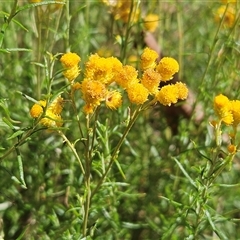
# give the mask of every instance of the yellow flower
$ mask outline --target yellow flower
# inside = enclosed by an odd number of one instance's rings
[[[71,52],[64,54],[60,59],[60,60],[62,64],[65,69],[65,71],[63,73],[64,76],[71,82],[76,79],[80,72],[80,69],[78,65],[81,60],[81,59],[76,53],[72,53]]]
[[[84,113],[88,115],[88,114],[92,114],[94,112],[95,106],[94,106],[91,104],[86,104],[83,109]]]
[[[145,70],[149,68],[154,69],[156,66],[156,61],[158,57],[158,53],[155,51],[147,47],[148,48],[145,48],[141,56],[141,67],[144,71]]]
[[[136,105],[142,104],[148,100],[148,97],[149,93],[147,89],[140,83],[133,83],[135,84],[131,84],[127,89],[128,97],[131,103],[138,104]]]
[[[49,104],[43,117],[40,121],[41,124],[48,127],[58,127],[62,126],[63,122],[62,117],[61,119],[60,113],[62,112],[63,106],[63,100],[60,95],[52,102],[50,103]],[[46,107],[47,102],[45,101],[47,100],[41,100],[36,104],[34,104],[30,111],[30,115],[34,118],[36,118],[40,116],[43,112],[43,108]]]
[[[60,58],[60,60],[61,62],[64,67],[68,69],[74,67],[79,64],[79,63],[81,60],[81,58],[75,53],[70,52],[65,54]]]
[[[48,109],[54,114],[58,115],[62,112],[63,106],[63,98],[60,96],[59,96],[55,99],[54,100],[49,106]]]
[[[174,85],[165,85],[167,86],[163,86],[156,95],[155,98],[156,96],[157,101],[159,101],[162,105],[166,106],[170,106],[171,104],[175,104],[178,100],[178,88]]]
[[[114,77],[115,71],[116,71],[122,67],[122,64],[117,58],[113,57],[103,58],[105,57],[99,57],[98,54],[95,54],[90,56],[88,62],[86,62],[85,75],[85,77],[92,80],[96,80],[101,82],[104,84],[110,84],[114,81]]]
[[[78,65],[77,65],[73,67],[68,69],[63,72],[64,77],[70,81],[71,82],[77,78],[80,73],[80,67],[79,69]]]
[[[115,79],[114,77],[115,82],[123,88],[125,89],[129,87],[128,86],[134,83],[138,83],[140,81],[136,78],[138,77],[138,73],[136,69],[133,67],[129,65],[125,65],[115,73]]]
[[[225,5],[221,5],[217,10],[215,16],[215,21],[220,22],[221,22],[223,18],[223,22],[224,26],[231,28],[234,25],[235,21],[235,17],[236,13],[234,8],[231,6]]]
[[[231,144],[227,147],[229,153],[231,154],[235,154],[237,151],[237,147],[235,145]]]
[[[75,91],[81,88],[81,84],[78,82],[75,83],[71,85],[72,89],[72,91]]]
[[[42,106],[41,106],[38,104],[34,104],[30,110],[30,114],[33,118],[37,118],[43,113],[43,109]]]
[[[173,75],[179,71],[179,66],[178,62],[174,59],[170,57],[165,57],[163,58],[162,58],[156,68],[157,71],[161,74],[162,78],[163,81],[167,81],[173,78]]]
[[[148,89],[150,94],[156,94],[158,92],[159,84],[161,79],[161,75],[153,69],[150,68],[145,71],[144,72],[142,76],[141,83]]]
[[[45,117],[40,120],[40,123],[47,127],[61,127],[63,125],[63,121],[60,115],[54,114],[49,108],[48,110],[47,108]]]
[[[178,99],[185,100],[187,98],[188,94],[188,89],[186,85],[187,84],[185,84],[181,82],[177,82],[175,85],[176,88],[177,86],[178,92]]]
[[[82,83],[81,88],[82,94],[83,92],[83,98],[86,102],[87,104],[91,104],[97,106],[98,104],[99,106],[101,101],[105,100],[106,94],[107,94],[107,90],[104,84],[98,81],[93,80],[89,80],[85,78]]]
[[[120,92],[116,91],[109,91],[106,96],[106,106],[111,109],[115,109],[119,108],[122,104],[122,96]]]
[[[233,123],[233,115],[231,111],[231,103],[229,99],[225,96],[221,94],[214,98],[214,109],[219,118],[225,123],[225,124],[230,125]]]
[[[158,26],[158,23],[159,19],[158,15],[154,14],[148,14],[144,19],[144,27],[147,31],[152,32],[154,32]]]
[[[36,118],[38,118],[43,112],[43,107],[47,106],[46,105],[46,101],[45,100],[45,105],[41,104],[44,102],[42,101],[40,102],[39,100],[39,103],[35,103],[30,110],[30,113],[31,117]]]
[[[231,102],[231,110],[233,118],[233,125],[237,126],[240,122],[240,101],[238,100],[229,101]]]

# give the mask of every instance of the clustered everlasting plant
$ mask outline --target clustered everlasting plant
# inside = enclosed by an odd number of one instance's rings
[[[71,87],[69,99],[75,112],[86,113],[86,120],[85,124],[78,120],[79,132],[80,139],[87,139],[83,143],[85,149],[84,153],[78,152],[75,147],[61,130],[64,122],[60,114],[62,113],[64,100],[59,94],[53,101],[45,100],[40,100],[31,107],[30,112],[32,117],[36,119],[35,125],[40,124],[57,131],[67,143],[79,162],[84,179],[86,188],[86,195],[83,201],[84,207],[82,232],[85,237],[87,233],[88,216],[91,206],[91,199],[103,184],[114,162],[118,162],[118,157],[121,153],[120,148],[132,127],[134,123],[142,112],[158,102],[167,106],[177,103],[177,101],[186,99],[188,95],[188,89],[184,83],[178,82],[160,87],[160,82],[166,82],[172,79],[174,74],[179,71],[179,67],[178,63],[175,59],[168,57],[163,58],[157,63],[158,53],[146,47],[141,56],[140,64],[142,71],[140,76],[135,68],[130,65],[123,65],[117,58],[113,57],[104,58],[95,54],[91,55],[85,65],[84,72],[80,70],[79,64],[82,59],[75,53],[69,52],[62,55],[60,61],[63,67],[63,74],[67,81],[66,88]],[[129,122],[124,132],[112,154],[110,153],[110,161],[105,171],[99,173],[100,179],[96,186],[92,191],[92,183],[91,177],[93,173],[92,165],[96,144],[98,127],[97,122],[100,107],[103,101],[110,110],[116,110],[122,106],[123,96],[125,90],[129,100],[129,107],[131,112],[129,116]],[[80,100],[75,97],[77,91],[80,91],[82,99],[85,103],[82,109],[77,109],[77,103]],[[82,81],[76,81],[81,71],[83,77]],[[54,77],[50,76],[50,85],[54,84]],[[90,120],[95,116],[93,121]],[[67,128],[71,129],[71,125]],[[89,132],[91,128],[93,132]],[[56,60],[56,57],[51,58]]]
[[[22,1],[14,0],[12,9],[8,3],[0,13],[2,24],[0,36],[0,64],[3,68],[0,74],[2,85],[0,89],[0,136],[0,170],[3,174],[0,192],[0,238],[13,239],[159,239],[229,239],[229,232],[237,239],[239,234],[238,190],[239,186],[238,168],[240,109],[239,90],[233,91],[239,83],[238,33],[240,14],[238,3],[234,0],[209,3],[212,7],[203,8],[204,4],[194,0],[193,7],[184,2],[174,3],[158,1],[121,0],[77,1],[67,1],[36,0]],[[31,11],[34,23],[20,14],[27,14]],[[173,133],[171,124],[177,124],[178,133]],[[204,118],[194,122],[195,115],[203,115],[204,110]],[[201,9],[204,13],[204,19],[197,13]],[[197,15],[193,18],[186,11]],[[164,56],[159,45],[163,46]],[[16,28],[20,32],[14,35]]]

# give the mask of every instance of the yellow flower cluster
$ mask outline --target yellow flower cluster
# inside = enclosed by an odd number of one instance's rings
[[[185,100],[188,95],[188,90],[185,84],[180,82],[160,88],[159,90],[159,85],[161,81],[165,82],[173,78],[173,76],[179,69],[178,63],[175,59],[167,57],[160,60],[158,64],[157,63],[158,54],[154,51],[148,48],[145,48],[141,56],[142,76],[140,79],[137,71],[133,66],[127,65],[123,65],[117,58],[111,57],[104,58],[96,54],[91,55],[85,65],[85,75],[80,87],[83,98],[86,103],[83,111],[87,114],[93,113],[96,107],[100,105],[102,101],[111,109],[116,109],[122,105],[122,97],[120,92],[115,90],[108,90],[112,86],[116,86],[116,84],[126,91],[130,102],[139,105],[144,103],[149,100],[149,94],[154,96],[154,101],[158,101],[164,105],[170,105],[175,103],[180,99]]]
[[[215,21],[217,22],[221,22],[223,18],[223,25],[226,27],[230,28],[234,26],[236,16],[236,12],[234,7],[231,3],[231,5],[223,5],[218,8],[215,14]]]
[[[214,98],[214,109],[221,122],[225,123],[227,125],[232,125],[236,127],[240,122],[240,101],[238,100],[229,100],[228,97],[224,96],[223,94],[220,94]]]
[[[159,16],[155,14],[148,14],[144,19],[144,28],[146,31],[153,32],[157,29],[159,20]]]
[[[102,0],[104,3],[110,7],[110,11],[111,11],[115,19],[116,20],[120,19],[124,22],[126,23],[130,20],[132,22],[136,22],[138,20],[140,12],[136,1],[122,0],[113,0],[115,1],[109,0]],[[133,3],[133,7],[132,5]],[[130,19],[128,18],[130,17]]]
[[[174,59],[169,57],[165,57],[160,60],[158,64],[156,61],[158,55],[156,52],[148,48],[145,48],[141,56],[141,66],[143,70],[141,82],[145,88],[147,88],[150,94],[155,96],[155,99],[162,104],[166,106],[170,106],[172,104],[176,103],[179,99],[182,100],[186,99],[188,95],[188,90],[185,84],[178,82],[174,84],[167,85],[159,89],[159,85],[161,81],[166,82],[172,79],[174,74],[179,71],[179,67],[178,62]]]
[[[81,59],[76,53],[66,53],[59,59],[64,68],[63,74],[71,83],[72,93],[79,90],[85,103],[83,110],[86,114],[92,114],[99,105],[104,102],[107,107],[114,110],[118,108],[122,105],[122,92],[126,91],[129,100],[132,104],[141,105],[148,101],[149,105],[158,101],[164,105],[170,105],[175,103],[180,99],[185,100],[188,95],[188,90],[185,84],[179,82],[160,88],[160,81],[166,82],[171,79],[175,73],[180,69],[176,60],[172,58],[163,58],[157,63],[158,53],[146,47],[141,56],[141,61],[142,71],[139,75],[138,70],[129,65],[123,65],[116,57],[101,57],[97,54],[91,54],[85,65],[84,77],[80,83],[73,80],[79,75],[80,70],[78,65]],[[63,99],[59,96],[53,101],[48,103],[43,99],[31,107],[30,114],[33,118],[39,118],[40,123],[48,127],[60,127],[63,123],[61,116]],[[74,77],[68,77],[74,75]]]
[[[63,74],[67,80],[71,82],[73,81],[77,78],[80,73],[79,63],[81,60],[81,59],[76,53],[72,53],[71,52],[64,54],[60,59],[60,61],[62,64],[65,70],[64,70]]]
[[[116,73],[120,72],[122,68],[122,64],[117,58],[113,57],[106,57],[108,58],[101,57],[97,54],[92,54],[89,58],[85,65],[85,75],[80,87],[81,93],[82,91],[83,98],[86,104],[83,111],[87,114],[93,113],[96,107],[100,105],[104,100],[107,107],[111,109],[116,109],[121,106],[122,102],[122,98],[121,93],[116,90],[109,90],[109,85],[115,81]]]
[[[58,96],[54,101],[47,105],[47,104],[46,100],[41,100],[37,103],[34,104],[30,110],[30,114],[33,118],[37,118],[44,114],[40,121],[40,123],[47,127],[61,127],[63,123],[63,121],[60,114],[61,114],[63,107],[63,98],[60,96]]]

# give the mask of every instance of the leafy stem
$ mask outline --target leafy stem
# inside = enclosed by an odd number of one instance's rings
[[[126,129],[125,130],[118,143],[116,147],[111,156],[110,161],[107,167],[105,172],[103,174],[94,190],[92,192],[92,196],[90,197],[93,197],[97,192],[101,186],[109,172],[113,164],[117,158],[120,148],[121,147],[129,132],[133,126],[139,115],[142,110],[142,105],[139,105],[136,110],[133,112],[132,116],[131,116]]]

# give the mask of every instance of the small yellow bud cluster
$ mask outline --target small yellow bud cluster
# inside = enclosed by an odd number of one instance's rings
[[[220,120],[221,121],[227,125],[232,125],[236,127],[240,122],[240,101],[238,100],[229,100],[228,97],[227,97],[222,94],[220,94],[214,98],[214,109],[216,113]]]
[[[54,101],[47,105],[47,104],[46,100],[41,100],[37,103],[34,104],[30,110],[30,115],[34,118],[38,118],[44,114],[40,121],[40,123],[47,127],[61,127],[63,123],[63,121],[60,114],[61,114],[63,107],[63,100],[59,95]]]
[[[188,94],[188,90],[185,84],[181,82],[177,82],[176,84],[172,84],[164,86],[165,87],[159,88],[160,82],[166,82],[172,79],[174,74],[179,71],[179,67],[178,62],[174,59],[170,57],[165,57],[160,60],[158,64],[156,61],[159,55],[155,51],[148,48],[145,48],[141,56],[141,65],[143,72],[141,82],[145,88],[147,88],[150,94],[154,95],[156,100],[162,104],[166,106],[170,106],[172,104],[176,103],[179,99],[183,100],[187,98]]]
[[[223,123],[233,127],[233,132],[229,134],[229,138],[231,139],[231,143],[227,148],[228,152],[231,154],[235,154],[237,151],[237,147],[235,144],[236,135],[237,131],[237,127],[240,123],[240,100],[231,100],[226,96],[222,94],[218,94],[214,99],[214,108],[215,112],[218,117],[218,121],[211,121],[215,123],[213,124],[212,124],[217,131],[217,135],[220,135],[221,133],[220,127],[222,122]]]
[[[121,106],[122,102],[122,97],[120,92],[113,89],[109,89],[111,84],[115,81],[115,76],[117,72],[121,71],[122,67],[122,63],[118,59],[114,57],[106,57],[108,58],[101,57],[97,54],[94,54],[89,57],[89,60],[85,64],[85,73],[83,81],[82,81],[80,89],[82,93],[83,98],[86,104],[83,111],[87,114],[93,113],[97,106],[101,105],[101,102],[105,102],[106,106],[112,109],[116,109]]]
[[[67,80],[71,82],[73,81],[77,78],[80,73],[79,63],[81,60],[81,59],[76,53],[72,53],[71,52],[64,54],[60,59],[60,61],[62,64],[65,70],[64,70],[63,74]]]

